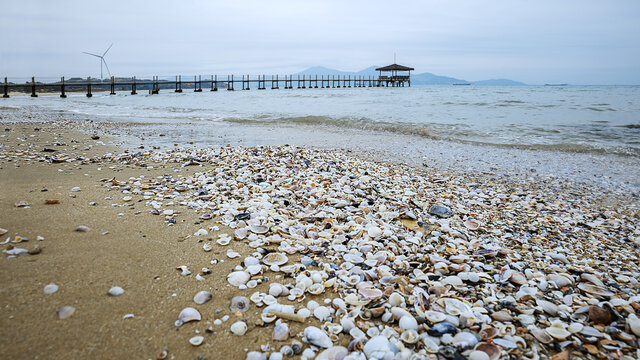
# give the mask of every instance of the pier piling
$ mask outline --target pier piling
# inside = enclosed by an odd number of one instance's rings
[[[110,95],[116,95],[115,91],[115,87],[114,76],[111,76],[110,83]]]
[[[181,75],[179,75],[177,76],[176,77],[175,92],[178,93],[182,93],[182,88]]]
[[[65,84],[64,77],[61,77],[61,93],[60,98],[65,98],[67,97],[65,93]]]
[[[32,77],[32,88],[31,97],[37,97],[38,95],[36,94],[36,90],[35,79],[36,78]]]
[[[87,79],[87,92],[86,97],[90,98],[91,96],[92,98],[91,85],[91,79],[89,76]]]
[[[131,95],[135,95],[137,94],[136,89],[136,78],[134,75],[132,79],[132,83],[131,87],[132,85]]]
[[[8,89],[8,84],[7,77],[4,78],[4,83],[3,98],[9,98]]]

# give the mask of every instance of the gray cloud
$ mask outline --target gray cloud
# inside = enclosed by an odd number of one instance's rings
[[[106,58],[114,75],[148,75],[253,73],[292,73],[315,64],[346,70],[359,70],[369,66],[390,63],[396,51],[399,62],[414,66],[418,72],[429,72],[473,80],[497,77],[506,77],[530,83],[565,82],[580,84],[640,84],[640,20],[640,1],[524,1],[520,0],[432,1],[213,1],[114,1],[96,2],[75,1],[5,1],[0,12],[0,76],[37,76],[42,77],[99,75],[99,61],[80,52],[102,52],[113,42],[114,46]]]

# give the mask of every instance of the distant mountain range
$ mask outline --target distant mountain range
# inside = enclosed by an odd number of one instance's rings
[[[472,82],[462,79],[432,74],[433,73],[423,72],[425,73],[411,74],[411,83],[417,85],[459,85],[459,84],[499,86],[527,85],[524,83],[508,79],[491,79]],[[357,72],[347,72],[320,66],[314,66],[297,73],[296,75],[323,75],[338,76],[363,76],[367,77],[372,76],[378,76],[379,73],[375,70],[378,66],[372,66]]]

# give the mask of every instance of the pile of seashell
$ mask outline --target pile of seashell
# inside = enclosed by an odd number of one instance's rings
[[[178,149],[166,152],[139,152],[110,157],[112,161],[129,164],[142,164],[170,162],[206,164],[207,171],[180,178],[169,176],[144,184],[133,178],[125,185],[171,225],[175,216],[190,209],[204,221],[212,218],[229,231],[202,249],[223,248],[235,241],[245,242],[255,251],[247,255],[228,250],[227,257],[244,259],[226,278],[243,295],[230,301],[233,313],[241,313],[253,306],[261,309],[262,326],[270,331],[273,342],[247,353],[247,359],[280,359],[297,354],[306,359],[455,359],[494,360],[502,358],[539,359],[597,358],[634,359],[640,357],[639,285],[640,274],[638,214],[627,208],[608,208],[594,203],[587,189],[551,190],[540,184],[512,181],[483,183],[467,178],[421,173],[409,167],[368,162],[341,153],[285,146],[248,148]],[[198,311],[190,307],[180,312],[179,323],[201,319]],[[241,337],[249,328],[246,319],[232,323],[230,332]],[[211,293],[198,293],[193,299],[199,305],[211,299]],[[304,323],[304,332],[291,332],[291,323]],[[266,284],[265,292],[255,291],[256,286]],[[200,336],[191,343],[201,344]]]

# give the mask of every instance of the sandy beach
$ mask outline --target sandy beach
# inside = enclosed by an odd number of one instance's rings
[[[637,203],[591,193],[588,185],[514,179],[470,172],[465,176],[399,164],[375,162],[345,152],[283,146],[154,149],[150,146],[124,149],[121,139],[110,137],[98,128],[80,130],[73,123],[2,123],[0,137],[0,240],[3,253],[0,259],[0,328],[5,329],[0,348],[0,358],[11,359],[133,358],[138,359],[277,359],[295,348],[295,357],[311,358],[331,348],[316,358],[332,359],[394,356],[398,358],[550,358],[637,358],[640,333],[639,258],[640,234]],[[265,310],[278,310],[288,327],[284,341],[273,340],[274,320]],[[196,309],[202,320],[179,322],[179,313],[188,306]],[[208,302],[196,305],[193,296],[202,290],[210,293]],[[230,309],[231,300],[239,295],[249,308]],[[267,255],[283,256],[287,262],[271,264]],[[114,285],[125,290],[120,296],[107,294]],[[45,295],[47,284],[57,284],[57,291]],[[66,305],[74,308],[73,312],[58,311]],[[302,321],[292,321],[295,312]]]

